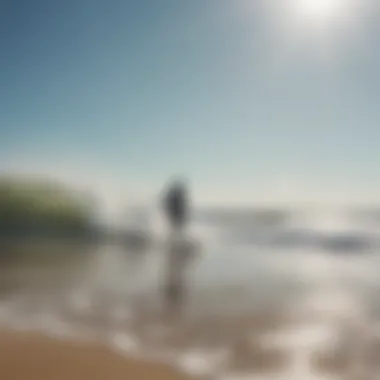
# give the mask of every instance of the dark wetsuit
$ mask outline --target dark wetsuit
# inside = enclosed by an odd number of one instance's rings
[[[172,228],[178,229],[183,227],[186,221],[187,217],[187,202],[186,197],[185,190],[182,186],[178,185],[171,189],[167,195],[165,204],[166,212],[168,218]]]

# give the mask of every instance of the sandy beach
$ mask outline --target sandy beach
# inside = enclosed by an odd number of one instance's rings
[[[262,379],[270,379],[274,376],[280,380],[290,378],[292,373],[306,380],[320,376],[324,379],[350,380],[358,378],[372,380],[377,374],[380,351],[380,345],[377,339],[370,344],[360,347],[356,344],[362,340],[364,336],[357,336],[356,343],[348,349],[343,347],[316,351],[308,358],[304,355],[307,351],[306,347],[297,353],[288,346],[287,339],[317,340],[321,337],[313,337],[317,331],[302,331],[302,325],[288,325],[288,329],[273,330],[275,339],[279,339],[279,343],[282,348],[274,349],[259,343],[263,324],[254,320],[249,324],[256,329],[258,335],[250,343],[242,341],[235,348],[229,364],[222,372],[198,376],[186,374],[186,367],[181,370],[175,369],[180,367],[156,361],[140,359],[133,355],[118,352],[101,341],[84,341],[54,338],[37,332],[6,329],[0,330],[0,377],[9,380],[82,380],[86,379],[97,380],[148,379],[167,380],[215,379],[227,379],[242,375],[258,376]],[[362,358],[358,367],[355,363],[358,357],[349,352],[359,347],[358,353]],[[294,327],[293,338],[286,336]],[[246,330],[241,321],[239,330]],[[221,326],[223,331],[228,326]],[[306,333],[307,337],[302,337]]]
[[[281,255],[274,251],[227,249],[207,252],[189,274],[189,293],[180,315],[173,319],[162,313],[159,281],[162,257],[156,252],[138,257],[116,246],[103,246],[86,255],[75,254],[44,265],[26,259],[11,265],[4,265],[1,278],[3,293],[0,299],[0,378],[5,380],[140,379],[189,379],[193,377],[210,380],[254,379],[351,380],[356,378],[374,380],[380,372],[380,326],[377,312],[377,269],[380,262],[377,255],[358,255],[349,259],[322,252],[287,252]]]
[[[162,380],[185,380],[190,378],[164,365],[154,364],[124,358],[106,347],[99,344],[72,342],[54,339],[33,333],[18,332],[2,330],[0,334],[0,370],[1,378],[11,380],[82,380],[86,379],[97,380],[153,379]]]

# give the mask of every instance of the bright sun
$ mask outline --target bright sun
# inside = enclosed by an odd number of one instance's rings
[[[348,2],[347,0],[291,0],[290,6],[297,17],[301,18],[305,22],[309,23],[309,22],[325,24],[334,20],[338,21],[341,14],[347,11],[347,7],[346,6]]]
[[[361,31],[364,15],[371,11],[373,0],[247,0],[250,4],[254,1],[259,6],[259,10],[264,15],[268,31],[273,34],[276,47],[276,60],[281,61],[287,59],[291,54],[305,50],[310,54],[329,60],[334,58],[345,49],[351,47],[356,42],[356,38]]]
[[[343,0],[295,0],[296,4],[295,5],[301,13],[302,12],[306,17],[308,15],[312,17],[318,18],[322,18],[329,17],[337,14],[337,12],[341,11],[344,4]]]

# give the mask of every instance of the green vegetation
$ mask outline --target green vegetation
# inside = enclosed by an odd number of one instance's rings
[[[90,198],[85,194],[81,194],[59,183],[45,180],[31,180],[19,178],[4,177],[0,177],[0,236],[7,236],[81,236],[90,232],[94,205]]]

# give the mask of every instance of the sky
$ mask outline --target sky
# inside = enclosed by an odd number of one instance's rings
[[[380,202],[380,179],[378,175],[380,130],[380,49],[380,16],[376,0],[249,0],[0,0],[0,171],[53,177],[92,188],[111,203],[140,201],[152,198],[172,175],[180,174],[188,177],[198,203],[232,203],[236,204],[290,202]]]

